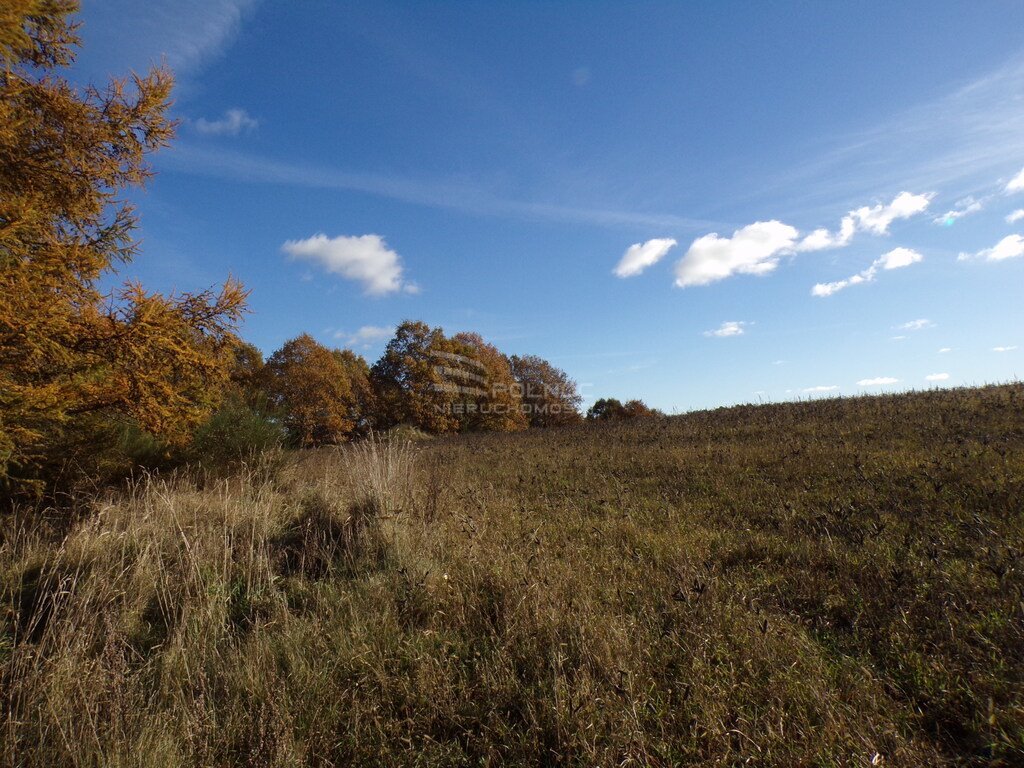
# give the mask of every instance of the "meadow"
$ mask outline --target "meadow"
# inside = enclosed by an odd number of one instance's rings
[[[14,766],[570,765],[575,766],[1024,766],[1024,385],[1012,385],[733,408],[562,428],[424,438],[406,430],[340,447],[263,454],[228,473],[195,469],[139,478],[59,510],[15,512],[0,528],[0,764]]]

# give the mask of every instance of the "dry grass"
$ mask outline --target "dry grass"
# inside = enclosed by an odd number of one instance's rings
[[[7,526],[0,548],[5,623],[0,633],[1,761],[11,766],[346,765],[682,765],[835,766],[1024,765],[1024,390],[1018,386],[895,397],[723,410],[664,420],[508,436],[482,435],[404,444],[395,440],[297,455],[277,470],[271,462],[222,481],[151,480],[96,503],[95,512],[58,541],[37,526]]]

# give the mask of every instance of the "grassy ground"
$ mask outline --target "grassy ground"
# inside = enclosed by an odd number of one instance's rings
[[[741,408],[626,424],[357,447],[264,460],[233,479],[201,483],[187,479],[151,481],[103,499],[63,537],[38,522],[6,521],[0,543],[0,694],[0,762],[11,766],[340,765],[576,765],[861,766],[1024,765],[1024,387],[1016,386]]]

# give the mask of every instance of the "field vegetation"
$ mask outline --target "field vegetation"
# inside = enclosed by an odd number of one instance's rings
[[[345,765],[507,765],[1012,766],[1024,764],[1024,387],[1018,385],[760,406],[551,429],[428,438],[407,428],[398,436],[284,454],[269,452],[228,477],[184,472],[139,480],[83,506],[78,517],[26,515],[4,525],[0,553],[3,623],[0,633],[0,761],[10,766]]]

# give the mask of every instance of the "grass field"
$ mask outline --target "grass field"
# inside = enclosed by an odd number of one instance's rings
[[[1009,386],[735,408],[668,418],[508,435],[483,434],[405,443],[396,441],[264,458],[229,478],[154,478],[99,498],[69,527],[55,514],[49,525],[27,516],[5,521],[0,548],[3,624],[0,628],[0,761],[9,766],[406,765],[1024,766],[1024,386]]]

